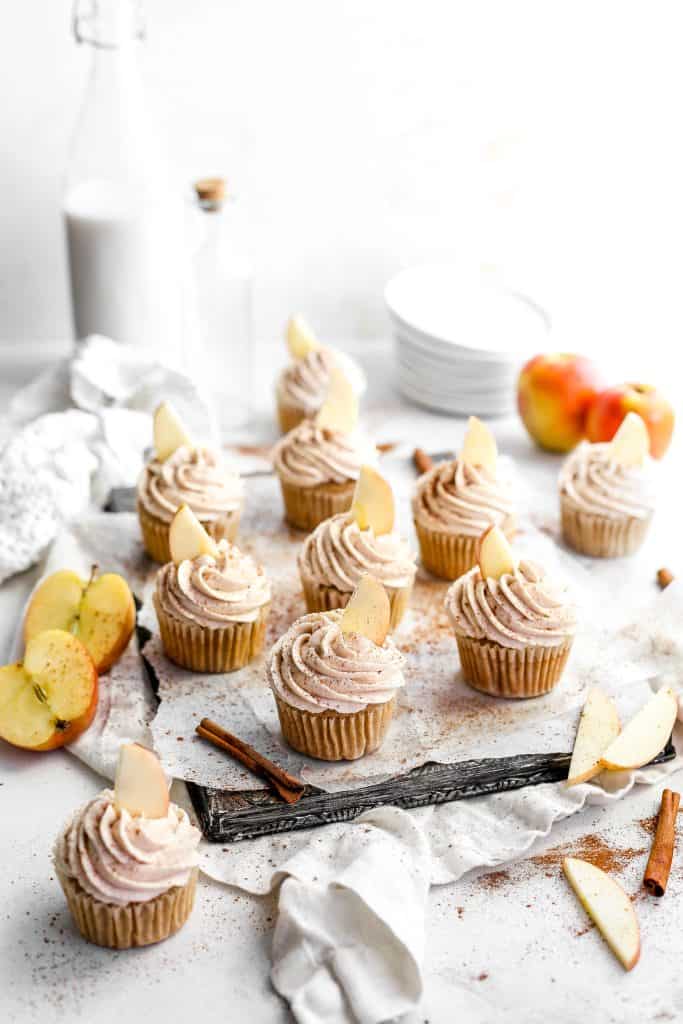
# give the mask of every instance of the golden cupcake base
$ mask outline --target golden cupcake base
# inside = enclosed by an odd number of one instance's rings
[[[280,479],[285,511],[285,518],[290,525],[310,532],[325,519],[349,510],[352,504],[355,482],[351,480],[340,484],[329,483],[306,488],[289,484]]]
[[[425,526],[415,518],[414,522],[420,548],[420,556],[423,566],[437,577],[452,581],[463,575],[477,564],[477,549],[478,537],[446,533]],[[509,525],[504,528],[504,533],[509,540],[513,540],[515,533],[514,525]]]
[[[569,655],[572,643],[571,639],[556,647],[530,647],[520,650],[505,647],[494,642],[456,636],[463,676],[470,686],[479,691],[494,696],[512,699],[523,699],[537,697],[550,692],[560,679]]]
[[[152,900],[119,906],[102,902],[89,895],[75,880],[70,878],[57,868],[57,875],[75,923],[82,936],[91,943],[113,949],[125,949],[150,945],[164,940],[179,930],[189,917],[194,905],[198,870],[194,868],[185,886],[173,887]]]
[[[303,407],[282,402],[278,396],[277,403],[277,415],[279,427],[282,434],[288,433],[301,423],[304,419],[311,415]]]
[[[588,513],[577,509],[561,498],[561,523],[562,535],[565,543],[579,553],[593,557],[609,558],[626,556],[634,553],[641,547],[649,528],[651,516],[644,519],[629,517],[618,519]]]
[[[221,628],[209,628],[181,621],[168,614],[161,607],[156,593],[154,603],[160,630],[162,645],[165,655],[176,664],[191,671],[211,673],[226,673],[242,668],[261,652],[264,644],[267,621],[270,603],[262,607],[256,620],[252,622],[235,622]]]
[[[169,544],[169,536],[170,524],[150,514],[144,507],[140,501],[137,501],[137,512],[141,528],[144,548],[149,556],[158,563],[165,564],[171,560]],[[227,513],[218,519],[209,521],[199,520],[207,531],[216,541],[223,539],[234,541],[238,533],[240,518],[240,510],[238,509]]]
[[[360,711],[346,714],[326,710],[316,714],[294,708],[274,693],[282,731],[285,740],[293,749],[305,755],[327,761],[355,760],[378,749],[384,739],[392,718],[395,702],[394,698],[382,704],[372,704]]]
[[[326,611],[345,608],[352,595],[352,591],[344,592],[333,586],[316,583],[301,573],[304,596],[308,612]],[[390,604],[391,613],[390,630],[394,631],[398,626],[408,606],[413,587],[412,583],[406,587],[400,588],[385,588]]]

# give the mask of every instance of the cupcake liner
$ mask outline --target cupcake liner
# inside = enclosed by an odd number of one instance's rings
[[[212,673],[232,672],[247,665],[263,648],[270,603],[262,607],[256,620],[252,622],[234,622],[220,628],[211,628],[181,621],[166,613],[161,607],[156,593],[154,601],[164,653],[173,662],[192,671]]]
[[[651,516],[644,519],[626,516],[619,519],[615,519],[578,510],[561,496],[561,523],[563,540],[577,552],[590,556],[608,558],[625,556],[635,553],[643,543],[650,524]]]
[[[277,414],[280,430],[282,434],[288,433],[302,422],[307,416],[312,414],[302,406],[286,403],[278,396],[277,399]]]
[[[394,698],[381,704],[371,704],[362,710],[348,714],[326,711],[315,714],[294,708],[274,693],[284,739],[292,748],[305,755],[328,761],[355,760],[379,748],[391,722],[395,702]]]
[[[433,529],[422,524],[416,518],[415,527],[420,547],[420,555],[423,566],[436,576],[452,581],[463,575],[477,564],[477,543],[479,538],[475,536],[453,534]],[[515,533],[514,524],[510,523],[503,529],[509,541],[513,539]]]
[[[280,479],[285,511],[285,518],[290,525],[303,530],[311,531],[322,521],[351,508],[356,481],[350,480],[341,484],[322,484],[307,488],[289,484]]]
[[[75,880],[65,875],[58,867],[56,872],[75,923],[82,936],[92,943],[113,949],[125,949],[144,946],[162,941],[179,930],[189,917],[194,904],[198,870],[194,868],[186,885],[173,887],[152,900],[120,906],[102,902],[89,895]]]
[[[552,647],[530,647],[520,650],[505,647],[494,642],[456,636],[463,675],[470,686],[477,690],[495,696],[515,699],[536,697],[549,692],[559,680],[567,660],[572,643],[570,638],[561,645]]]
[[[345,608],[352,595],[351,591],[340,591],[334,586],[316,583],[308,578],[302,572],[301,577],[307,612],[326,611]],[[395,630],[399,624],[408,606],[413,587],[412,583],[405,587],[399,588],[385,588],[390,604],[391,611],[390,630]]]
[[[171,560],[169,544],[169,536],[170,524],[150,514],[144,507],[140,501],[137,501],[137,511],[142,533],[144,547],[148,555],[160,564],[165,564]],[[216,520],[199,520],[207,531],[216,541],[223,539],[234,541],[237,535],[240,519],[240,508],[226,513]]]

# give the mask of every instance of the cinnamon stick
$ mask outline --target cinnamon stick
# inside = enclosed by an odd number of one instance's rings
[[[376,447],[380,454],[387,454],[393,451],[397,446],[399,442],[385,442],[381,443],[377,443]]]
[[[660,568],[657,573],[657,583],[663,591],[674,579],[674,576],[670,570],[666,568]]]
[[[413,454],[413,460],[416,468],[421,475],[433,467],[433,460],[422,448],[416,448]]]
[[[650,894],[659,897],[664,896],[669,876],[674,852],[676,817],[678,812],[680,800],[680,793],[667,789],[663,789],[655,836],[644,876],[644,886]]]
[[[305,791],[305,783],[262,755],[252,747],[210,719],[204,718],[196,728],[197,734],[229,754],[245,767],[266,780],[269,784],[284,801],[290,804],[297,803]]]

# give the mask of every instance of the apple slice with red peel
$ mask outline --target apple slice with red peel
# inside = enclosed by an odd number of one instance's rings
[[[362,465],[355,489],[350,513],[361,530],[372,529],[376,537],[387,534],[393,530],[395,519],[395,507],[393,494],[390,484],[370,465]]]
[[[637,964],[640,954],[640,929],[632,902],[619,883],[595,865],[578,858],[568,857],[563,860],[563,870],[579,901],[594,922],[612,951],[628,972]]]
[[[484,579],[492,578],[497,579],[506,574],[514,573],[518,566],[518,561],[515,556],[512,548],[503,531],[497,526],[493,525],[486,530],[479,540],[477,556],[481,574]]]
[[[350,434],[356,427],[358,420],[358,400],[351,384],[348,379],[339,368],[332,368],[330,375],[330,381],[326,399],[315,417],[315,424],[321,429],[328,429]]]
[[[610,455],[613,461],[622,466],[626,467],[642,465],[649,451],[649,435],[644,420],[636,413],[630,410],[624,418],[609,446]]]
[[[182,421],[170,403],[165,401],[156,408],[153,419],[153,432],[154,446],[157,459],[162,462],[168,458],[180,447],[186,445],[192,445],[192,441]]]
[[[636,769],[648,763],[662,751],[670,737],[678,712],[678,703],[676,695],[670,687],[665,687],[659,691],[639,710],[602,754],[600,761],[601,768],[612,770]]]
[[[202,555],[208,555],[217,559],[219,552],[217,544],[204,528],[190,508],[185,503],[176,512],[171,523],[169,531],[169,544],[172,561],[177,565],[186,560],[191,560]]]
[[[157,755],[151,750],[137,743],[130,743],[121,745],[115,780],[114,795],[116,804],[120,809],[124,809],[134,816],[141,816],[152,819],[166,817],[170,804],[167,780]]]
[[[495,475],[497,458],[497,447],[495,439],[489,428],[475,416],[471,416],[468,421],[467,428],[459,457],[462,462],[472,467],[481,467],[488,471],[491,475]]]
[[[614,701],[597,688],[593,688],[588,695],[581,714],[566,784],[570,786],[588,781],[602,770],[600,759],[613,740],[619,735],[620,729],[619,717]]]
[[[0,737],[15,746],[38,751],[55,749],[73,741],[90,725],[96,711],[98,695],[98,675],[90,655],[78,638],[63,630],[49,629],[32,638],[27,646],[23,661],[0,668]]]
[[[301,315],[297,314],[289,318],[286,330],[286,338],[289,351],[294,360],[298,361],[320,348],[320,344],[309,326]]]
[[[359,633],[365,636],[379,646],[383,645],[389,632],[391,612],[389,599],[382,584],[368,574],[362,576],[342,614],[340,626],[343,633]]]

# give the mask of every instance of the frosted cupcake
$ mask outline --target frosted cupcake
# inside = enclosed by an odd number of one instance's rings
[[[344,611],[316,612],[298,619],[272,648],[267,665],[267,676],[276,702],[284,739],[296,750],[306,755],[329,761],[356,759],[379,748],[392,718],[396,691],[404,685],[403,668],[405,659],[387,636],[390,614],[388,600],[381,585],[366,575]]]
[[[454,460],[438,464],[419,478],[413,500],[413,515],[423,565],[436,576],[451,580],[456,579],[475,565],[477,539],[491,525],[498,525],[510,540],[515,534],[514,504],[510,485],[497,475],[497,450],[495,440],[486,426],[471,416],[460,455]]]
[[[455,581],[448,590],[445,604],[456,638],[464,677],[473,688],[494,696],[513,698],[535,697],[549,692],[559,681],[568,657],[576,627],[575,609],[565,588],[549,578],[543,568],[529,561],[517,561],[504,535],[496,526],[489,529],[482,540],[479,553],[479,564]]]
[[[653,513],[652,498],[648,482],[649,440],[644,422],[635,412],[629,412],[611,442],[592,444],[583,441],[566,461],[560,476],[560,499],[562,535],[567,544],[580,553],[596,557],[615,557],[633,554],[645,539]]]
[[[98,945],[116,949],[144,946],[161,941],[180,929],[191,913],[195,896],[200,835],[181,808],[169,802],[167,784],[155,754],[136,744],[121,747],[115,791],[105,790],[79,810],[68,823],[58,838],[53,855],[56,872],[76,925],[84,938]]]
[[[171,530],[171,550],[173,560],[160,569],[157,575],[154,601],[164,653],[175,663],[189,670],[214,673],[235,671],[250,662],[262,650],[271,597],[270,583],[261,567],[229,541],[223,540],[215,544],[185,505],[175,517]]]

